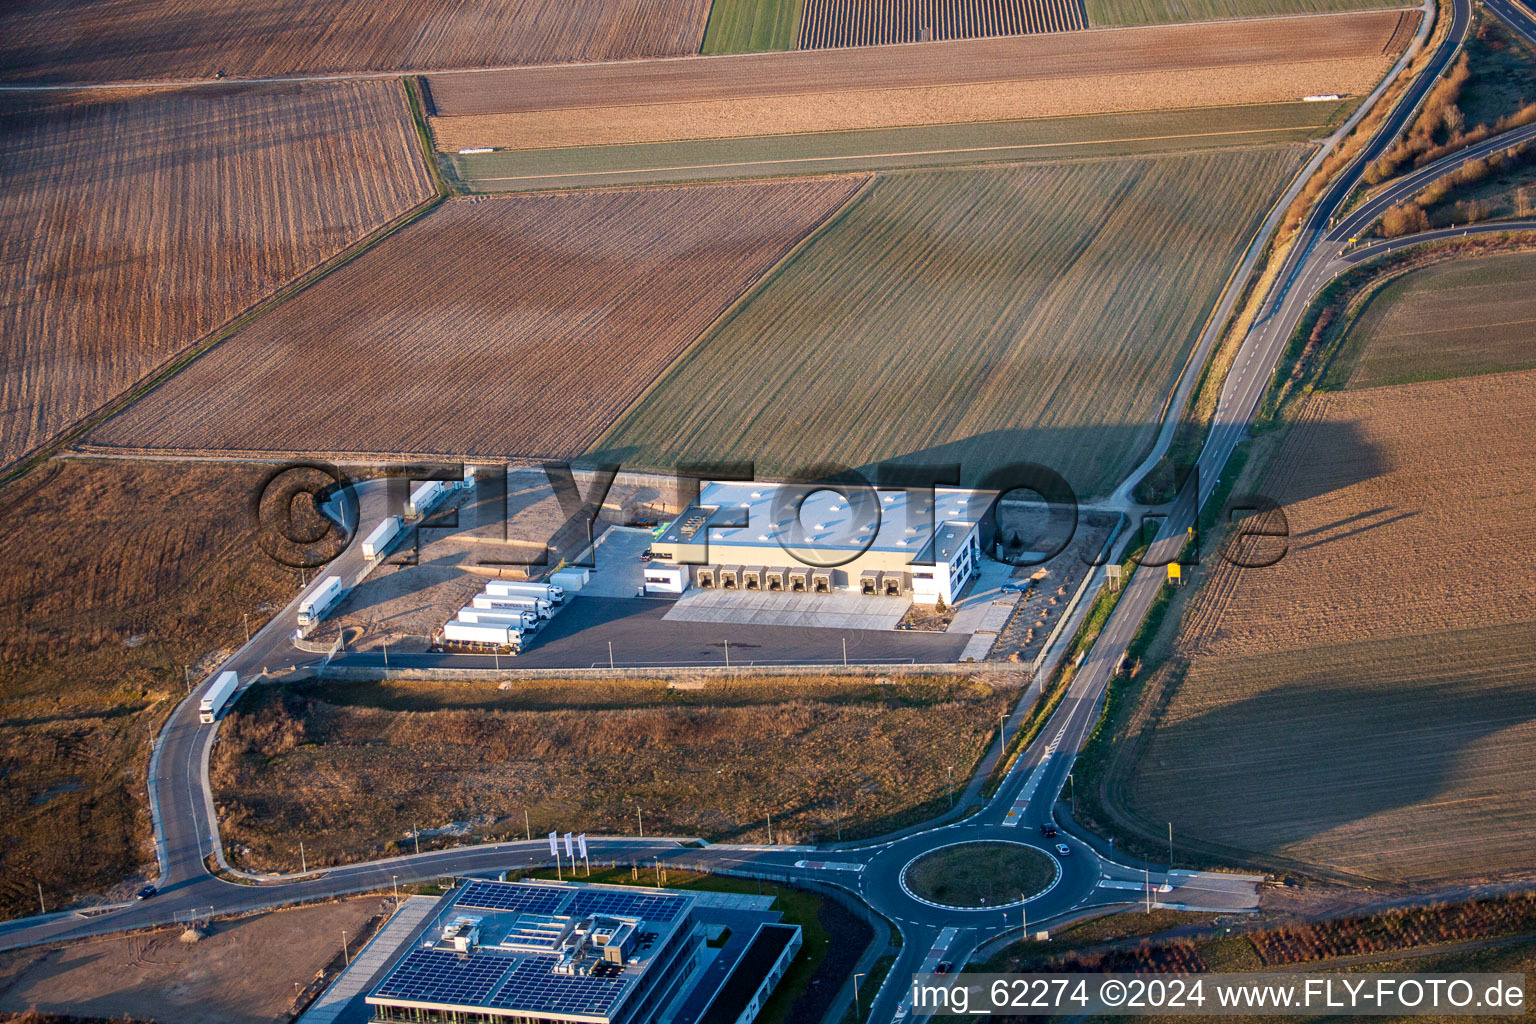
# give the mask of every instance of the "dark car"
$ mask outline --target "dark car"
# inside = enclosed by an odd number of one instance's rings
[[[1012,581],[1004,582],[999,588],[1001,593],[1026,593],[1033,587],[1033,580],[1023,580],[1021,581]]]
[[[949,961],[945,960],[939,962],[935,969],[935,974],[949,974],[953,969],[953,964]]]
[[[156,887],[152,885],[147,885],[136,892],[135,899],[140,901],[145,900],[157,895],[158,891]]]
[[[1071,849],[1065,844],[1057,844],[1055,848],[1057,853],[1062,856],[1069,856],[1071,853]]]
[[[1048,838],[1054,837],[1058,834],[1058,830],[1054,823],[1042,823],[1040,829],[1042,836]]]

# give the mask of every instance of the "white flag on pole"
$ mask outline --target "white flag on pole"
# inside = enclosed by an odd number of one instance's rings
[[[564,841],[567,857],[574,859],[573,836],[571,832],[566,832],[564,836]]]
[[[588,859],[588,855],[587,838],[585,833],[578,835],[577,839],[581,856],[584,860]]]
[[[552,856],[559,857],[557,842],[558,834],[554,830],[548,834],[550,852]]]

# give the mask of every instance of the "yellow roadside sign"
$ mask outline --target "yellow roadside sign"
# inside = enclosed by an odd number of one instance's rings
[[[1167,579],[1171,582],[1181,580],[1181,566],[1175,562],[1167,565]]]

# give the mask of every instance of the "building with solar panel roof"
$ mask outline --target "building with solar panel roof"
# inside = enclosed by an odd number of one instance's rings
[[[641,890],[620,886],[471,880],[448,896],[421,938],[391,967],[366,998],[376,1022],[514,1023],[649,1024],[688,994],[703,972],[704,933],[695,919],[693,894],[671,890]]]

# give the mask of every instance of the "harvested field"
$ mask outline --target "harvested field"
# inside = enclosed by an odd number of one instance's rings
[[[1278,16],[1299,16],[1402,7],[1402,0],[1085,0],[1089,24],[1095,27],[1125,26],[1206,21],[1214,19],[1239,19]]]
[[[926,462],[960,463],[971,482],[997,466],[1022,459],[1044,463],[1064,474],[1081,495],[1098,494],[1113,486],[1149,442],[1166,393],[1241,249],[1305,151],[1298,147],[889,175],[801,251],[767,287],[689,353],[592,450],[637,464],[668,466],[691,460],[756,460],[759,473],[772,477],[824,460],[858,466],[905,457]]]
[[[1362,388],[1536,367],[1536,253],[1523,253],[1438,265],[1402,276],[1372,299],[1370,307],[1352,329],[1349,345],[1360,353],[1348,386]]]
[[[970,166],[987,163],[1129,155],[1305,141],[1323,134],[1347,115],[1350,101],[1335,103],[1291,103],[992,122],[595,147],[457,154],[450,157],[453,175],[471,190],[493,192],[726,179],[793,174],[853,173],[923,167]]]
[[[1536,582],[1519,570],[1530,527],[1529,443],[1536,426],[1536,373],[1521,371],[1313,397],[1309,414],[1293,428],[1262,489],[1285,503],[1292,537],[1286,558],[1266,570],[1217,566],[1189,607],[1166,682],[1173,688],[1131,756],[1114,763],[1109,781],[1133,816],[1160,835],[1165,821],[1195,844],[1224,856],[1261,855],[1359,877],[1412,881],[1527,872],[1536,831],[1529,795],[1536,782]]]
[[[469,456],[569,456],[580,452],[734,300],[861,187],[863,179],[841,178],[694,187],[553,194],[450,202],[240,332],[90,436],[94,446],[154,451]]]
[[[490,146],[521,149],[794,133],[891,126],[1052,117],[1110,112],[1295,101],[1308,94],[1362,94],[1379,82],[1400,44],[1396,11],[1355,15],[945,42],[924,46],[756,54],[622,65],[518,69],[477,75],[431,76],[432,128],[438,147],[445,150]],[[1306,62],[1294,58],[1300,47],[1308,53]]]
[[[31,0],[9,5],[0,18],[0,63],[5,79],[39,82],[88,82],[212,78],[218,73],[237,78],[321,72],[422,70],[672,56],[698,53],[711,0],[526,0],[490,5],[469,0],[449,0],[429,5],[370,0],[291,0],[254,6],[235,0],[133,0],[84,6],[64,0]]]
[[[675,689],[651,680],[537,680],[499,691],[493,683],[325,683],[262,691],[244,699],[227,721],[213,770],[226,844],[250,846],[249,864],[285,868],[298,860],[293,828],[302,821],[309,864],[350,861],[392,850],[409,829],[477,820],[476,836],[523,835],[525,808],[534,830],[628,832],[641,805],[648,831],[755,842],[766,838],[765,814],[772,812],[776,842],[798,842],[834,836],[839,814],[845,837],[871,834],[934,814],[947,803],[948,765],[963,780],[986,747],[1007,696],[989,685],[954,676],[891,682],[808,676],[710,681]]]
[[[6,371],[0,381],[0,466],[11,462],[110,401],[160,365],[285,284],[434,194],[399,82],[373,81],[214,90],[157,91],[127,99],[96,94],[0,100],[0,152],[7,199],[0,221],[0,284],[8,298],[0,315]]]
[[[806,0],[798,37],[799,49],[860,46],[1068,31],[1088,27],[1082,0]]]
[[[294,999],[294,982],[306,985],[333,960],[341,968],[340,932],[347,932],[353,953],[382,907],[378,897],[362,897],[211,923],[204,938],[195,943],[180,942],[180,926],[0,954],[0,1011],[23,1012],[33,1009],[73,1015],[71,1019],[156,1021],[160,1024],[261,1024],[288,1019]]]
[[[0,913],[7,917],[37,912],[37,881],[43,882],[50,909],[82,894],[110,890],[125,899],[136,886],[124,881],[153,859],[144,793],[149,740],[185,690],[184,666],[203,673],[243,638],[241,613],[251,612],[253,626],[297,592],[298,576],[258,553],[247,502],[266,474],[260,467],[71,461],[53,463],[0,491],[8,525],[0,550],[7,569],[0,595],[0,772],[7,781],[0,799]]]

